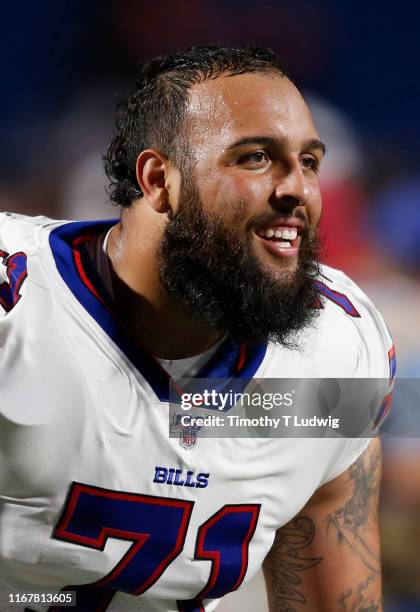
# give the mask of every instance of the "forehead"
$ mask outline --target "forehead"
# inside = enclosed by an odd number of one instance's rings
[[[232,76],[223,75],[193,86],[190,91],[188,110],[187,114],[190,126],[189,135],[193,144],[210,146],[215,139],[223,146],[246,136],[260,135],[279,137],[295,143],[313,138],[318,138],[310,112],[300,93],[287,77],[275,74],[250,73]]]

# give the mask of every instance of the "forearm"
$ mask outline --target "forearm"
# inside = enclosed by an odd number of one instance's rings
[[[277,532],[276,539],[264,566],[271,612],[321,612],[330,611],[378,612],[382,611],[378,528],[377,523],[377,506],[380,476],[380,442],[375,440],[357,461],[341,476],[318,492],[298,517]]]

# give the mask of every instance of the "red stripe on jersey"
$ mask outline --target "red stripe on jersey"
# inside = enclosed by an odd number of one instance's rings
[[[242,342],[239,348],[239,352],[238,361],[236,367],[236,371],[239,372],[241,371],[245,363],[246,359],[246,345]]]

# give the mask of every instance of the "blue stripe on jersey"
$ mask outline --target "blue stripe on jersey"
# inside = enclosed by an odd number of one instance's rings
[[[106,231],[116,224],[117,220],[78,222],[67,223],[56,228],[50,234],[49,241],[53,256],[59,273],[76,298],[149,383],[158,398],[162,401],[169,401],[169,389],[171,378],[158,362],[138,345],[134,343],[113,314],[106,304],[111,304],[111,300],[87,253],[82,248],[78,251],[88,283],[86,283],[77,267],[73,252],[75,240],[85,236],[93,236]],[[240,348],[238,344],[227,337],[207,364],[201,369],[195,378],[243,379],[245,387],[248,379],[252,378],[264,359],[267,348],[266,343],[246,347],[246,356],[242,367],[237,371]]]

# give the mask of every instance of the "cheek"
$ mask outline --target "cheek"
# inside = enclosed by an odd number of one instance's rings
[[[246,177],[242,176],[226,177],[214,176],[205,186],[205,191],[202,192],[203,202],[207,203],[211,209],[225,218],[238,222],[242,220],[246,223],[249,217],[261,212],[261,209],[268,200],[272,189],[271,181],[265,180],[253,181]]]
[[[313,227],[317,226],[320,220],[321,213],[322,209],[322,201],[321,194],[318,188],[314,188],[309,199],[308,198],[307,212],[310,225]]]

